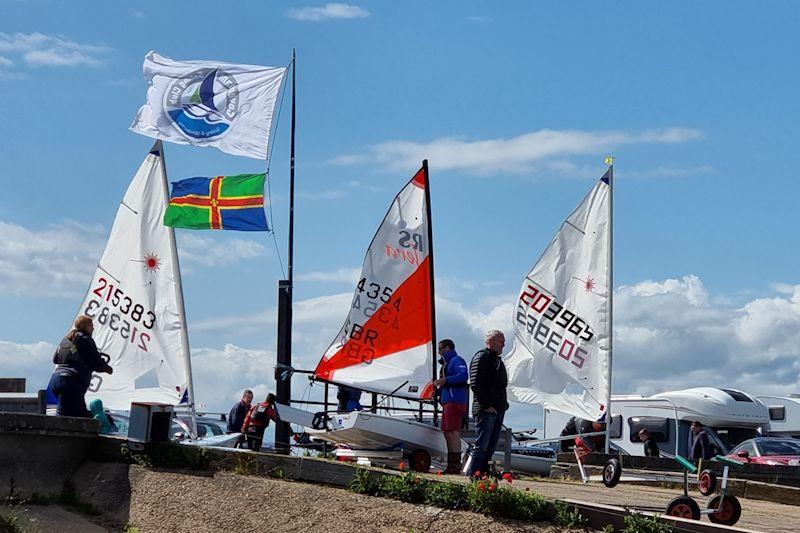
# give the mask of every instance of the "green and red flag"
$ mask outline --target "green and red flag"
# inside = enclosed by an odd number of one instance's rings
[[[170,201],[164,216],[164,225],[192,229],[205,229],[251,231],[269,231],[264,208],[264,193],[265,173],[259,174],[244,174],[231,176],[203,177],[195,177],[173,182]]]

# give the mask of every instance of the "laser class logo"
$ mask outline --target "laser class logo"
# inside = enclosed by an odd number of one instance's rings
[[[184,77],[175,79],[166,90],[163,104],[164,110],[180,133],[190,139],[212,139],[224,136],[229,129],[239,109],[239,94],[238,85],[234,77],[218,69],[206,68],[194,71]]]

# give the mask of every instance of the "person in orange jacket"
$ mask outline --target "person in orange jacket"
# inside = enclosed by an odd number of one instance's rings
[[[274,406],[276,399],[275,394],[269,393],[265,401],[252,406],[246,417],[242,426],[242,433],[250,450],[259,451],[262,445],[264,433],[269,424],[270,420],[277,422],[278,420],[277,413]]]

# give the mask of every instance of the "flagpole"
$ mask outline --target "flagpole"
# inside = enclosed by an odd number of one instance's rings
[[[608,265],[608,280],[607,284],[608,298],[608,321],[609,335],[608,344],[609,348],[607,377],[608,381],[608,389],[606,401],[606,418],[605,453],[608,454],[610,449],[611,409],[611,394],[613,347],[613,282],[614,278],[613,273],[613,214],[614,180],[613,174],[614,166],[614,157],[607,157],[606,161],[609,166],[608,171],[609,183],[609,231],[607,257]]]
[[[193,439],[197,437],[197,427],[195,398],[190,354],[187,323],[178,255],[174,229],[172,226],[168,226],[168,232],[172,257],[172,266],[178,310],[181,324],[181,337],[183,349],[184,369],[188,379],[188,401],[191,418],[191,430]],[[159,152],[162,169],[162,182],[164,197],[169,201],[169,190],[163,144],[161,140],[157,140],[152,150]]]
[[[425,193],[426,211],[428,231],[428,252],[430,276],[431,298],[431,340],[433,352],[432,363],[432,381],[437,381],[437,346],[435,308],[434,271],[433,239],[429,177],[428,160],[424,159],[422,165],[425,181]],[[435,426],[438,419],[438,406],[435,394],[433,396],[433,420]]]
[[[296,106],[296,54],[293,48],[292,53],[292,99],[291,122],[290,161],[289,220],[288,239],[288,258],[287,279],[279,281],[278,304],[277,364],[275,369],[276,389],[276,395],[278,403],[290,406],[291,399],[292,335],[293,251],[294,205]],[[275,432],[275,451],[289,453],[289,424],[285,422],[277,422]]]

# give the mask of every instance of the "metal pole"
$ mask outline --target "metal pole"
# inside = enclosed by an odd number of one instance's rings
[[[291,404],[291,372],[285,370],[292,367],[292,320],[293,264],[294,194],[295,170],[296,95],[296,56],[294,48],[292,54],[292,100],[291,123],[290,160],[289,223],[288,244],[288,279],[279,281],[277,359],[278,366],[275,371],[276,383],[276,394],[278,402],[287,405]],[[289,452],[289,424],[285,422],[277,422],[275,432],[275,451]]]
[[[183,349],[184,368],[188,381],[187,388],[191,422],[191,429],[193,439],[197,437],[196,407],[191,364],[187,324],[178,256],[174,228],[170,226],[168,232],[172,257],[172,273],[175,280],[175,290],[181,326],[181,337]],[[163,145],[162,140],[157,140],[150,152],[159,156],[162,172],[162,180],[163,192],[168,203],[169,195],[169,190]]]
[[[433,352],[432,363],[432,381],[438,380],[437,363],[437,347],[435,305],[434,268],[434,255],[430,192],[428,161],[426,158],[422,163],[422,167],[425,180],[425,196],[428,238],[428,253],[431,294],[431,344]],[[438,426],[438,406],[434,393],[433,406],[433,425]],[[422,404],[420,404],[420,421],[422,421]]]
[[[609,336],[608,377],[608,390],[606,402],[606,426],[605,453],[608,454],[610,445],[610,432],[612,419],[611,406],[611,395],[613,344],[613,241],[613,205],[614,189],[613,166],[613,157],[609,159],[608,179],[609,191],[609,231],[607,256],[608,266],[608,280],[607,284],[608,296],[608,318]]]

